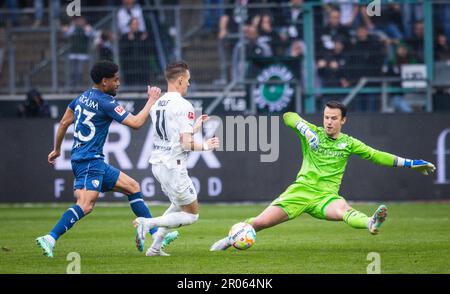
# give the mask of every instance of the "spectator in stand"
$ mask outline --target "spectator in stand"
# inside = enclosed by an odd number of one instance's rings
[[[117,16],[117,21],[120,35],[128,34],[130,31],[130,23],[132,18],[137,18],[139,25],[138,31],[141,32],[141,39],[144,40],[147,38],[147,31],[143,14],[141,6],[133,0],[122,0],[122,5],[119,9]]]
[[[152,66],[150,50],[148,39],[143,37],[144,32],[140,31],[140,24],[138,18],[132,18],[129,25],[130,28],[129,32],[123,35],[120,41],[120,53],[122,65],[121,67],[123,72],[125,85],[129,86],[136,85],[142,86],[148,84],[150,70]]]
[[[213,8],[209,9],[205,9],[203,12],[203,29],[208,33],[213,32],[217,32],[218,24],[220,19],[224,13],[224,12],[223,8]],[[224,4],[224,0],[203,0],[203,4],[206,6],[210,6],[213,5],[217,6],[222,5]]]
[[[235,4],[234,8],[226,8],[224,14],[220,17],[219,24],[219,28],[218,37],[219,41],[224,40],[229,38],[234,39],[238,39],[239,27],[242,22],[244,25],[244,32],[248,26],[253,25],[257,25],[259,21],[256,14],[255,16],[248,12],[246,1],[238,0],[230,1],[229,5],[230,4]]]
[[[245,42],[245,56],[247,61],[243,65],[240,61],[241,57],[241,49],[242,44],[238,43],[234,46],[232,56],[232,79],[236,80],[240,80],[244,79],[245,74],[248,64],[248,60],[253,58],[264,57],[271,57],[271,48],[265,43],[258,43],[258,30],[256,26],[251,25],[246,29]]]
[[[352,45],[349,51],[349,61],[351,62],[353,79],[365,76],[370,76],[375,77],[381,75],[381,70],[385,56],[385,49],[384,45],[380,40],[378,36],[370,34],[366,26],[361,24],[356,31],[356,36],[351,41]],[[357,82],[357,80],[353,80],[353,82]]]
[[[11,10],[8,16],[7,21],[8,22],[13,26],[16,26],[17,24],[17,18],[18,14],[16,12],[12,12],[12,10],[18,9],[17,0],[6,0],[6,8],[9,10]]]
[[[360,8],[359,10],[358,0],[322,0],[323,3],[326,4],[324,10],[326,11],[338,8],[340,13],[340,24],[349,28],[353,28],[358,22],[357,19],[359,14]]]
[[[253,20],[246,8],[246,1],[238,0],[234,0],[226,4],[235,4],[234,8],[229,8],[225,9],[224,14],[220,17],[218,35],[218,51],[220,66],[220,79],[215,83],[222,84],[226,84],[228,80],[228,72],[229,60],[233,60],[232,52],[235,44],[236,44],[239,37],[239,29],[241,24],[243,25],[244,35],[248,27],[255,24],[254,23],[257,19]]]
[[[111,32],[107,30],[102,30],[97,39],[95,42],[96,46],[97,59],[100,60],[104,60],[113,61],[114,57],[113,44],[113,37]]]
[[[325,87],[342,87],[347,88],[350,84],[346,76],[346,71],[347,57],[345,53],[345,47],[344,43],[342,39],[337,39],[333,41],[335,45],[332,51],[327,53],[323,58],[319,59],[317,63],[318,73],[322,81],[322,85]]]
[[[450,45],[446,36],[444,32],[440,32],[437,34],[434,51],[435,53],[435,59],[438,61],[443,61],[450,60]]]
[[[348,58],[346,53],[345,42],[341,38],[337,37],[333,41],[335,45],[332,51],[328,51],[326,55],[319,59],[317,63],[317,73],[321,83],[321,87],[328,87],[347,88],[350,84],[346,75],[347,71],[346,67]],[[322,108],[328,101],[333,100],[341,100],[345,95],[335,94],[337,95],[324,95],[316,102],[321,103],[317,106]]]
[[[85,68],[88,64],[90,60],[89,47],[91,39],[94,35],[94,31],[83,16],[75,16],[69,26],[63,26],[62,29],[64,36],[70,40],[71,47],[67,58],[66,71],[69,76],[67,80],[70,86],[78,87],[84,84],[83,78],[85,75]]]
[[[403,30],[405,34],[405,38],[407,39],[412,37],[413,33],[413,29],[414,23],[418,22],[424,18],[423,7],[422,1],[421,0],[414,4],[412,3],[407,1],[403,1],[403,3],[401,7],[401,17],[403,25]]]
[[[406,40],[407,44],[411,47],[416,58],[419,63],[423,63],[424,61],[424,25],[423,21],[419,21],[414,24],[414,28],[412,37]]]
[[[441,33],[445,35],[447,40],[449,40],[450,38],[450,3],[442,3],[438,4],[435,4],[434,7],[435,10],[438,10],[438,18],[435,18],[438,23],[440,24],[442,32]]]
[[[406,44],[401,41],[396,47],[395,56],[389,60],[387,66],[383,67],[383,73],[388,76],[392,77],[401,77],[401,69],[402,65],[407,64],[412,64],[416,63],[416,59]],[[408,113],[412,112],[413,110],[410,104],[405,100],[403,96],[399,94],[395,94],[392,99],[391,103],[393,108],[397,111]],[[397,82],[390,85],[391,86],[401,87],[401,82]]]
[[[32,26],[34,28],[41,26],[44,19],[44,0],[34,0],[33,3],[35,20]],[[48,4],[48,8],[53,10],[54,20],[59,27],[60,14],[61,12],[61,5],[60,0],[49,0],[45,2],[49,3]]]
[[[292,41],[290,46],[289,47],[287,52],[287,56],[292,57],[303,57],[305,52],[305,47],[304,43],[300,40],[296,40]]]
[[[31,90],[27,92],[25,102],[19,106],[18,111],[18,117],[24,117],[29,118],[31,117],[50,118],[50,111],[48,103],[43,99],[41,93],[35,89],[31,89]]]
[[[381,40],[385,43],[387,51],[387,57],[392,59],[395,55],[395,45],[399,43],[404,37],[404,35],[401,29],[402,25],[401,5],[394,3],[389,3],[387,4],[381,5],[380,11],[380,15],[375,17],[369,17],[366,12],[363,15],[363,19],[365,24],[368,28],[371,33],[378,35]],[[360,10],[365,11],[366,8],[363,5]]]
[[[357,84],[360,78],[365,77],[377,77],[381,75],[382,71],[381,71],[386,54],[384,44],[382,43],[377,35],[369,35],[369,31],[365,25],[360,25],[357,30],[356,36],[352,41],[352,45],[349,53],[348,64],[349,82],[353,85]],[[357,110],[373,112],[377,110],[377,96],[370,94],[366,95],[361,95],[357,101]]]
[[[283,42],[290,42],[296,39],[303,39],[303,0],[290,0],[290,7],[283,9],[282,12],[281,22],[279,26],[281,27],[281,33],[280,35]]]
[[[265,42],[260,42],[259,39],[259,35],[257,27],[253,26],[249,26],[246,31],[246,55],[247,59],[253,58],[256,57],[271,57],[272,55],[272,51],[270,45]]]
[[[300,59],[300,62],[298,63],[299,67],[297,72],[300,79],[299,81],[300,85],[304,87],[305,86],[304,84],[305,80],[304,79],[305,75],[304,73],[304,69],[302,65],[305,52],[305,45],[303,41],[296,39],[298,40],[293,40],[287,50],[285,56],[287,56],[293,58]]]
[[[388,38],[394,40],[397,44],[400,39],[404,37],[401,29],[402,21],[401,8],[399,4],[393,3],[387,3],[389,4],[381,5],[380,16],[373,17],[369,17],[367,13],[362,13],[365,24],[371,32],[377,33],[383,38]],[[362,12],[365,12],[366,7],[362,6],[361,7]]]
[[[258,31],[259,35],[258,39],[258,43],[265,43],[271,50],[271,56],[282,56],[285,50],[282,42],[280,37],[278,33],[274,31],[272,15],[268,12],[264,12],[261,16],[259,25],[258,26]]]
[[[318,57],[321,57],[327,54],[327,51],[333,51],[335,46],[334,41],[336,39],[338,39],[346,45],[345,43],[349,41],[349,32],[347,27],[341,25],[340,20],[340,11],[336,9],[332,9],[329,14],[328,23],[325,27],[323,27],[321,31],[319,36],[320,42],[318,50]]]
[[[34,0],[35,17],[35,21],[33,25],[34,28],[36,28],[40,26],[42,22],[43,18],[44,10],[44,1],[42,0]]]

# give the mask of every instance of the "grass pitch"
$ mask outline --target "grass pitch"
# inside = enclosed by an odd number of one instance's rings
[[[373,236],[366,230],[356,230],[341,222],[332,222],[317,220],[305,214],[294,220],[264,231],[258,232],[255,246],[245,251],[239,251],[232,248],[222,252],[209,252],[210,244],[226,235],[231,225],[248,217],[257,215],[266,206],[262,205],[201,205],[200,220],[196,224],[179,229],[181,236],[166,250],[172,257],[146,257],[136,250],[134,243],[134,230],[131,223],[134,217],[129,207],[96,207],[93,213],[78,223],[66,234],[61,237],[54,252],[55,258],[51,259],[43,256],[41,251],[35,244],[35,238],[48,232],[69,205],[53,207],[47,206],[30,208],[9,206],[0,206],[0,273],[65,273],[70,261],[65,260],[70,252],[78,252],[81,257],[81,273],[203,273],[236,274],[259,273],[352,273],[365,274],[370,261],[366,258],[371,251],[381,255],[381,273],[450,273],[450,204],[437,203],[423,204],[388,204],[389,216],[379,235]],[[353,205],[370,216],[378,205],[365,205]],[[161,215],[167,206],[151,206],[152,215]],[[148,238],[146,248],[151,244]]]

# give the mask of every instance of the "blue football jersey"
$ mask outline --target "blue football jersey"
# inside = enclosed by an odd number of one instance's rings
[[[86,91],[72,101],[68,106],[74,113],[74,141],[71,154],[71,161],[81,161],[99,158],[104,158],[103,148],[108,132],[110,124],[114,120],[120,123],[130,114],[111,96],[93,88]]]

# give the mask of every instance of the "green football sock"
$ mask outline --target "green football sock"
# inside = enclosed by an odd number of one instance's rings
[[[369,217],[363,213],[354,209],[348,209],[350,210],[346,211],[343,217],[343,221],[352,227],[352,228],[365,229],[367,228]]]

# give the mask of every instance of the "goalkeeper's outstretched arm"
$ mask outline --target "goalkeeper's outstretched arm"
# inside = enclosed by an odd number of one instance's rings
[[[292,112],[288,112],[283,114],[283,120],[286,125],[292,129],[298,134],[304,137],[308,142],[311,149],[316,149],[319,144],[319,139],[316,132],[317,128],[315,125],[309,123],[301,118],[297,113]]]
[[[424,160],[413,160],[394,155],[389,153],[377,150],[370,147],[358,140],[354,139],[355,145],[354,143],[353,153],[376,164],[392,167],[405,167],[413,169],[418,171],[425,175],[428,175],[436,170],[435,166],[431,163]]]

